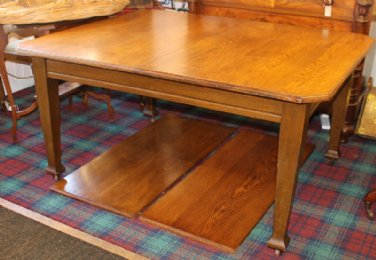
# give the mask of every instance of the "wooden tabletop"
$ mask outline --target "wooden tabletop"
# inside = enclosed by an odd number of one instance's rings
[[[117,70],[136,73],[148,76],[167,79],[237,92],[300,103],[307,103],[331,100],[338,89],[363,58],[372,45],[373,40],[366,36],[359,34],[310,29],[302,27],[256,22],[232,18],[212,17],[153,10],[144,10],[48,35],[35,40],[20,44],[18,50],[20,54]]]

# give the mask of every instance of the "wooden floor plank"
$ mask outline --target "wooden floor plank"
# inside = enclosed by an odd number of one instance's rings
[[[221,248],[227,251],[234,251],[243,241],[274,201],[275,191],[275,179],[276,171],[278,138],[248,131],[240,131],[238,135],[222,147],[219,151],[189,174],[186,178],[156,202],[142,214],[141,220],[155,224],[175,232]],[[313,151],[311,146],[305,149],[306,157]]]
[[[51,189],[57,192],[123,215],[133,217],[156,198],[218,146],[233,133],[234,129],[216,124],[174,116],[166,116],[107,151],[87,164],[53,185]]]

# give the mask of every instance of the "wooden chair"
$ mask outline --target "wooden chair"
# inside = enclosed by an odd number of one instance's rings
[[[28,107],[23,110],[19,110],[14,98],[5,65],[5,60],[10,61],[31,64],[30,58],[20,56],[14,51],[5,50],[8,44],[8,33],[13,32],[21,36],[34,36],[39,37],[52,32],[65,29],[85,22],[90,18],[96,16],[107,16],[120,11],[129,3],[129,0],[101,1],[75,1],[73,6],[67,1],[45,1],[41,3],[30,0],[8,1],[0,0],[0,74],[2,81],[0,81],[0,108],[7,109],[12,113],[12,127],[11,131],[14,143],[17,141],[17,120],[22,117],[31,113],[37,108],[37,104],[36,100]],[[110,103],[109,93],[107,92],[103,95],[97,94],[90,92],[85,92],[83,102],[84,104],[88,104],[87,97],[90,96],[106,101],[110,118],[113,116],[113,109]],[[78,92],[79,84],[64,84],[59,87],[59,95],[65,96]],[[16,25],[6,32],[1,24],[7,24]],[[71,97],[68,104],[72,104]],[[4,90],[6,90],[7,96]]]
[[[2,26],[0,26],[0,69],[0,73],[2,81],[3,86],[0,86],[0,98],[1,106],[5,109],[11,112],[12,124],[11,134],[14,142],[18,141],[17,140],[17,120],[24,116],[28,115],[36,109],[38,105],[36,99],[25,109],[21,110],[19,109],[13,96],[12,90],[5,65],[5,61],[10,61],[18,63],[30,64],[32,62],[29,58],[20,56],[12,51],[6,51],[6,47],[8,43],[8,39],[7,34],[4,30]],[[72,102],[72,97],[69,95],[78,92],[80,86],[77,84],[62,84],[59,88],[59,95],[62,97],[69,96],[69,103],[71,108]],[[34,35],[38,36],[45,33],[45,29],[18,28],[18,32],[21,35]],[[7,97],[5,94],[4,89],[7,91]]]

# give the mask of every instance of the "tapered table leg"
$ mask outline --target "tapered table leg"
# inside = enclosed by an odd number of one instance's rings
[[[272,236],[268,242],[268,246],[277,250],[278,252],[285,251],[289,242],[289,237],[287,236],[287,232],[294,193],[297,180],[298,172],[303,153],[305,143],[309,114],[310,105],[304,104],[284,103],[283,108],[282,117],[280,126],[277,170],[274,219],[274,227]]]
[[[60,105],[58,85],[58,81],[53,79],[48,79],[47,77],[46,60],[41,58],[33,58],[33,71],[35,79],[35,85],[40,114],[41,123],[44,135],[48,161],[48,165],[46,169],[46,173],[53,175],[55,179],[59,178],[61,173],[65,170],[61,162],[61,152],[60,129]]]
[[[339,148],[341,137],[341,135],[345,120],[347,105],[347,98],[349,90],[350,85],[352,85],[352,77],[350,77],[345,83],[334,99],[332,105],[332,122],[331,127],[329,144],[327,153],[325,155],[329,160],[333,161],[339,159],[340,155]]]

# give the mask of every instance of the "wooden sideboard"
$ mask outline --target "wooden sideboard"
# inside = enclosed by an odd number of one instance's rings
[[[274,23],[279,23],[318,28],[328,30],[322,32],[326,33],[330,30],[341,31],[350,31],[368,35],[372,16],[373,0],[288,0],[188,0],[190,12],[205,15],[236,17]],[[360,104],[362,101],[362,76],[364,59],[354,72],[354,79],[349,96],[345,125],[343,129],[342,138],[346,141],[348,137],[354,134],[354,130],[358,115]]]

